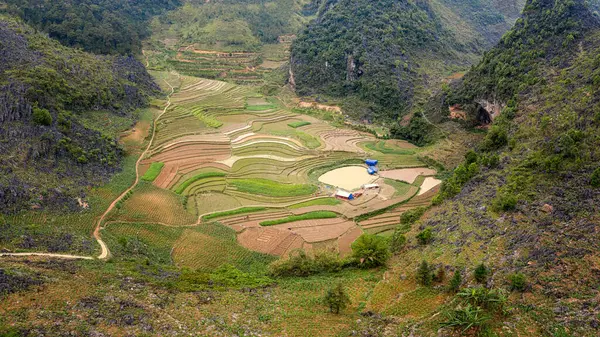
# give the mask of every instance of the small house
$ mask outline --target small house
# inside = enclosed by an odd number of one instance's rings
[[[336,193],[335,197],[340,198],[346,200],[354,200],[354,196],[352,193],[342,190],[338,190]]]
[[[377,184],[365,184],[364,186],[363,184],[363,189],[367,190],[374,189],[378,189],[380,186]]]
[[[367,170],[367,172],[371,175],[373,175],[377,173],[378,172],[378,168],[374,166],[369,166]]]

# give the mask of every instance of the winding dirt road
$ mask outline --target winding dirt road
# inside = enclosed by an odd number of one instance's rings
[[[167,104],[161,113],[154,119],[151,138],[146,148],[135,163],[136,174],[136,178],[133,184],[113,201],[97,222],[93,235],[96,240],[101,247],[101,253],[96,259],[106,259],[110,256],[110,252],[105,242],[101,239],[100,232],[103,223],[106,217],[114,208],[119,201],[138,184],[140,179],[139,170],[139,164],[143,159],[153,144],[156,132],[156,123],[161,116],[167,111],[171,104],[171,97],[176,89],[172,86],[168,81],[164,80],[171,89],[171,91],[167,96]],[[39,256],[69,259],[81,259],[90,260],[94,258],[90,256],[83,256],[63,254],[46,253],[28,252],[23,253],[0,253],[0,257],[7,256]]]
[[[164,80],[167,85],[171,88],[171,92],[167,95],[167,104],[161,113],[153,120],[152,135],[145,150],[139,157],[135,164],[136,176],[134,183],[113,201],[97,222],[93,235],[101,247],[101,254],[96,258],[101,259],[109,258],[110,252],[107,246],[101,238],[100,231],[102,228],[102,224],[107,216],[114,208],[119,201],[129,192],[134,189],[139,182],[140,178],[139,169],[139,164],[144,158],[152,146],[156,133],[156,123],[168,109],[171,104],[171,99],[170,99],[174,92],[174,88],[168,81]]]

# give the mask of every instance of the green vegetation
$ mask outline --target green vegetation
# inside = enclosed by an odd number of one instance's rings
[[[432,284],[433,280],[433,276],[431,268],[427,262],[427,261],[423,260],[418,268],[416,278],[418,283],[423,286],[429,286]]]
[[[428,227],[424,229],[424,230],[417,234],[417,236],[416,237],[420,245],[425,245],[431,242],[433,238],[432,229],[429,227]]]
[[[164,167],[164,163],[158,162],[153,162],[141,178],[141,180],[151,182],[153,182],[160,173],[163,167]]]
[[[21,17],[24,21],[66,45],[83,49],[91,52],[105,54],[128,54],[141,52],[141,41],[149,35],[148,22],[150,18],[167,10],[176,8],[181,2],[177,0],[141,0],[133,3],[125,0],[67,0],[60,2],[49,0],[7,0],[7,10]]]
[[[459,290],[462,285],[462,276],[460,271],[456,269],[450,281],[449,288],[450,291],[455,293],[459,291]]]
[[[400,2],[389,0],[375,2],[369,1],[332,0],[328,1],[314,1],[318,9],[318,19],[300,34],[292,47],[293,62],[292,67],[295,75],[297,90],[301,95],[325,95],[337,98],[344,97],[344,110],[363,117],[396,122],[397,116],[403,116],[411,109],[417,95],[422,95],[424,83],[418,78],[422,70],[437,76],[456,67],[464,67],[487,47],[496,42],[518,15],[518,9],[507,10],[511,6],[498,6],[485,1],[425,3]],[[425,134],[409,138],[416,143],[423,143]],[[434,66],[438,60],[444,60],[445,66]],[[491,21],[498,30],[488,28]],[[399,137],[401,132],[397,131],[391,134]],[[422,121],[419,127],[427,125]]]
[[[40,125],[49,126],[51,125],[53,120],[51,115],[49,111],[47,109],[43,109],[35,107],[33,107],[33,119],[36,124]]]
[[[486,282],[489,272],[488,268],[486,267],[484,263],[481,263],[475,268],[474,273],[474,277],[477,282],[482,283]]]
[[[394,196],[398,196],[405,195],[409,192],[412,186],[412,185],[405,182],[400,181],[391,179],[384,178],[384,183],[393,187],[395,191]]]
[[[397,230],[395,230],[392,237],[390,241],[390,252],[395,253],[399,252],[405,247],[407,240],[405,236],[401,231]]]
[[[218,177],[225,177],[226,175],[225,173],[221,172],[204,172],[206,173],[201,173],[194,176],[186,180],[182,183],[175,189],[175,193],[180,194],[184,192],[186,188],[187,188],[192,184],[197,181],[204,179]]]
[[[329,307],[331,313],[338,314],[348,306],[351,302],[349,297],[341,282],[333,288],[328,290],[323,300],[325,304]]]
[[[235,187],[238,191],[253,194],[277,197],[296,196],[301,196],[313,194],[317,191],[317,187],[313,185],[303,184],[304,185],[296,184],[286,184],[271,180],[263,179],[232,179],[227,181],[231,186]]]
[[[511,290],[522,292],[526,289],[527,285],[527,280],[525,275],[521,273],[517,273],[509,275],[510,286]]]
[[[246,110],[251,111],[263,111],[267,110],[276,109],[277,107],[276,105],[272,104],[268,104],[266,105],[248,105],[246,106]]]
[[[592,186],[597,188],[600,187],[600,168],[598,168],[594,170],[591,176],[590,183]]]
[[[315,149],[321,146],[321,142],[316,138],[309,134],[300,131],[296,131],[295,135],[307,148],[311,149]]]
[[[304,126],[311,125],[311,123],[307,121],[295,121],[297,122],[288,123],[288,127],[289,126],[293,128],[298,128]]]
[[[390,255],[388,244],[386,239],[380,236],[365,233],[358,238],[352,244],[352,257],[357,263],[360,268],[371,268],[385,265]]]
[[[289,258],[282,258],[272,263],[269,267],[270,274],[274,277],[306,277],[312,275],[323,273],[333,273],[341,271],[344,266],[348,263],[340,258],[337,254],[326,251],[318,251],[312,257],[306,254],[305,250],[298,250],[291,253]]]
[[[408,155],[414,154],[416,152],[413,150],[404,149],[396,148],[392,148],[386,147],[386,142],[384,141],[380,141],[378,142],[371,142],[365,143],[365,147],[370,150],[378,152],[385,154]]]
[[[260,223],[261,226],[270,226],[287,223],[305,220],[322,219],[335,218],[338,216],[337,213],[329,211],[316,211],[298,215],[294,215],[279,219],[273,220],[269,220],[261,222]]]
[[[427,209],[428,208],[422,207],[418,207],[413,209],[408,210],[401,214],[400,219],[400,223],[403,225],[411,225],[418,221],[423,215]]]
[[[299,203],[288,207],[290,209],[297,209],[307,207],[320,205],[327,206],[335,206],[341,204],[341,201],[335,198],[318,198],[320,199],[315,199]]]
[[[238,209],[213,213],[203,216],[202,219],[206,221],[221,217],[250,213],[262,211],[266,210],[268,208],[262,207],[244,207]]]

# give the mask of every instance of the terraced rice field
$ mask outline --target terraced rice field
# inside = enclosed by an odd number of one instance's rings
[[[397,224],[401,213],[410,208],[429,204],[437,185],[436,179],[423,177],[435,175],[416,157],[420,149],[400,141],[379,141],[369,134],[337,127],[316,118],[295,113],[274,97],[264,97],[253,87],[214,80],[183,76],[178,88],[171,98],[172,104],[156,123],[156,137],[141,166],[152,169],[148,175],[153,178],[139,186],[133,194],[109,220],[115,223],[151,223],[170,226],[186,226],[173,244],[173,260],[179,265],[194,268],[202,268],[244,259],[253,251],[270,255],[286,255],[296,248],[313,249],[332,246],[342,254],[350,253],[350,244],[365,231],[376,232],[387,229]],[[221,57],[229,62],[235,59],[242,63],[249,55],[226,56],[188,50],[180,52],[187,61]],[[366,158],[380,159],[386,179],[378,176],[369,176],[363,163]],[[351,201],[335,199],[336,186],[343,187],[347,185],[363,195]],[[218,222],[231,232],[215,236],[200,230]],[[356,223],[354,217],[399,205],[390,212]],[[238,243],[238,251],[223,251],[215,247],[224,247],[223,235],[228,236],[227,247],[233,241]],[[362,185],[370,182],[378,184],[380,188],[364,191],[360,190]],[[314,218],[303,214],[333,214],[334,218]],[[294,220],[282,224],[281,219]],[[323,181],[320,176],[333,178]],[[261,223],[273,225],[264,227]]]

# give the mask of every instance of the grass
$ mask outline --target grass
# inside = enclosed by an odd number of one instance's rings
[[[244,207],[238,209],[226,211],[212,213],[204,216],[201,218],[204,220],[209,220],[221,217],[250,213],[262,211],[268,209],[264,207]]]
[[[238,191],[253,194],[277,197],[300,196],[309,195],[314,193],[317,191],[317,187],[313,185],[303,184],[287,184],[265,179],[236,179],[229,181],[229,184],[235,187]]]
[[[318,199],[310,200],[308,201],[299,203],[288,207],[290,209],[296,209],[313,206],[322,205],[329,206],[333,206],[341,204],[341,201],[335,198],[322,198]]]
[[[159,162],[155,162],[151,164],[151,165],[145,173],[141,178],[142,180],[150,182],[153,182],[160,173],[163,167],[164,167],[164,163]]]
[[[287,125],[293,128],[298,128],[304,126],[311,125],[311,123],[307,121],[299,121],[295,122],[292,122]]]
[[[410,189],[412,185],[404,182],[391,179],[384,179],[385,184],[392,186],[395,190],[394,196],[399,196],[404,195],[409,192]]]
[[[188,179],[176,188],[175,193],[180,194],[188,187],[193,183],[199,180],[208,178],[217,177],[225,177],[226,175],[225,173],[221,172],[205,172],[207,173],[202,173],[194,176]]]
[[[298,138],[306,147],[310,149],[315,149],[322,145],[321,144],[319,140],[309,134],[302,132],[298,131],[296,134]]]
[[[262,226],[270,226],[287,223],[305,220],[322,219],[336,218],[337,216],[336,212],[326,211],[314,211],[316,212],[311,212],[299,215],[294,215],[279,219],[273,220],[269,220],[258,223]]]
[[[272,104],[267,104],[269,105],[252,105],[246,106],[246,110],[251,111],[263,111],[277,108],[277,106]]]
[[[385,141],[381,141],[377,142],[369,142],[364,145],[367,149],[385,154],[407,155],[411,155],[415,153],[415,151],[411,150],[386,147]]]

